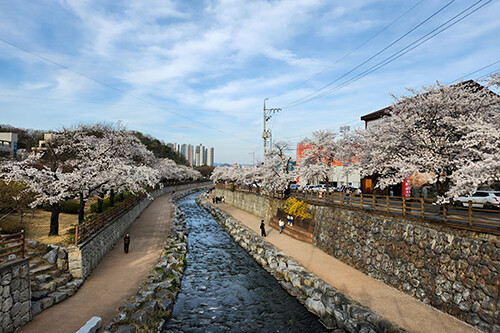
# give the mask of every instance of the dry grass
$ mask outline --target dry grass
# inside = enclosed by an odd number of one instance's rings
[[[74,227],[78,222],[78,215],[67,214],[61,213],[59,217],[59,236],[48,236],[50,228],[50,219],[51,213],[43,210],[38,209],[24,215],[22,225],[24,228],[26,238],[36,240],[40,242],[66,246],[67,245],[71,245],[68,241],[68,230]],[[5,220],[19,222],[20,220],[20,213],[16,213],[5,217]]]

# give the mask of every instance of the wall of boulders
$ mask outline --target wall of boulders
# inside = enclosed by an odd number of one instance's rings
[[[56,304],[74,295],[83,283],[83,279],[74,279],[68,270],[68,255],[66,247],[58,246],[51,244],[40,243],[34,240],[26,240],[26,256],[29,260],[31,293],[31,305],[32,317]]]
[[[13,332],[18,328],[22,326],[31,320],[31,313],[29,268],[29,264],[28,259],[14,259],[0,264],[0,332]]]
[[[107,227],[99,231],[89,239],[83,243],[77,246],[68,247],[69,272],[76,278],[84,279],[90,275],[104,257],[123,236],[125,232],[130,226],[150,204],[154,199],[165,194],[170,192],[200,187],[206,185],[202,183],[194,183],[192,184],[178,185],[165,187],[161,189],[157,189],[150,193],[150,197],[145,197],[130,210]]]
[[[485,332],[500,332],[500,301],[499,297],[500,279],[500,240],[497,236],[444,227],[440,227],[430,224],[391,216],[370,214],[366,212],[328,207],[310,206],[309,208],[317,224],[315,243],[317,247],[370,276],[380,280],[416,298],[421,301],[472,325]]]
[[[182,197],[199,190],[194,190],[178,194],[174,194],[170,200],[174,209],[174,217],[171,223],[172,227],[170,232],[164,245],[164,252],[159,256],[158,261],[154,268],[136,294],[132,297],[119,309],[120,311],[105,328],[105,333],[112,332],[160,332],[164,324],[171,315],[176,298],[181,285],[182,276],[186,265],[186,261],[188,234],[184,217],[184,213],[178,208],[176,201]]]
[[[205,201],[199,198],[198,202],[213,215],[218,222],[245,250],[251,254],[258,263],[278,280],[282,287],[295,297],[311,312],[315,314],[320,318],[320,322],[328,329],[340,332],[405,332],[405,330],[398,327],[369,308],[353,300],[305,269],[300,263],[285,255],[278,249],[240,222]]]
[[[282,206],[282,200],[277,199],[258,194],[238,191],[232,191],[227,189],[215,188],[215,196],[224,197],[226,203],[237,208],[251,213],[264,219],[269,220],[277,214],[277,210]],[[251,198],[251,200],[247,200],[247,198]]]
[[[317,223],[314,245],[338,259],[374,278],[378,279],[438,309],[472,325],[485,332],[500,332],[500,301],[499,297],[500,279],[500,238],[497,236],[457,229],[400,217],[376,214],[365,211],[344,209],[333,207],[309,205],[308,209]],[[273,212],[262,213],[262,209],[251,211],[252,201],[268,208],[276,206],[277,199],[269,198],[270,204],[262,203],[263,197],[243,192],[233,196],[230,190],[216,189],[216,196],[225,196],[226,203],[230,203],[257,216],[268,218]]]

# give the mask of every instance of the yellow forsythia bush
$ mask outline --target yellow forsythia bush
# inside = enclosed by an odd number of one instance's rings
[[[284,211],[288,214],[305,219],[311,218],[311,214],[307,211],[307,203],[304,201],[302,201],[292,197],[289,197],[285,202],[285,206]]]

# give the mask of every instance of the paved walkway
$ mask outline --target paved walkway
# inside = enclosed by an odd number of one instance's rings
[[[131,235],[131,243],[128,255],[123,253],[123,242],[119,241],[116,245],[99,264],[75,295],[35,316],[31,322],[21,328],[18,332],[26,333],[30,332],[37,333],[47,332],[56,333],[74,333],[86,323],[92,316],[100,316],[103,320],[103,325],[107,325],[118,312],[118,308],[126,303],[127,299],[135,293],[155,264],[158,256],[162,250],[166,235],[169,230],[172,212],[169,200],[170,193],[154,200],[150,205],[131,226],[128,231]]]
[[[369,307],[399,326],[411,332],[451,332],[455,333],[466,332],[481,332],[467,324],[418,301],[416,299],[362,273],[329,255],[310,244],[295,239],[267,226],[267,235],[266,240],[285,252],[322,279],[346,295]],[[217,204],[216,207],[225,211],[235,218],[243,223],[260,235],[260,218],[226,204]]]

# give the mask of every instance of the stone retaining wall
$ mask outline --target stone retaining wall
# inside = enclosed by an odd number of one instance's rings
[[[194,183],[192,184],[178,185],[165,187],[154,191],[150,194],[152,198],[146,197],[137,204],[129,211],[107,227],[99,231],[91,238],[85,242],[77,246],[68,247],[68,252],[69,270],[73,277],[83,279],[87,278],[105,256],[123,236],[125,232],[130,226],[135,221],[154,199],[167,193],[171,192],[205,186],[211,183]]]
[[[370,276],[380,280],[444,312],[454,316],[486,332],[500,332],[500,238],[497,236],[450,228],[394,216],[374,214],[365,211],[344,209],[333,207],[309,205],[308,209],[317,223],[314,245],[331,255]],[[279,200],[242,192],[233,192],[222,189],[216,189],[216,195],[225,197],[226,202],[260,217],[269,218],[280,204]],[[265,212],[260,208],[252,210],[256,204],[266,208]]]
[[[396,217],[369,214],[365,212],[318,206],[309,206],[310,210],[317,224],[315,245],[319,248],[362,272],[410,295],[421,301],[472,325],[485,332],[500,332],[500,301],[499,297],[500,279],[500,239],[496,236],[435,226],[428,224]]]
[[[18,328],[22,326],[31,320],[30,282],[29,275],[29,263],[28,259],[18,259],[13,261],[0,264],[0,332],[13,332]]]
[[[219,197],[223,196],[227,204],[255,215],[267,220],[268,221],[277,214],[278,209],[283,205],[281,200],[259,195],[252,193],[216,188],[215,191],[215,195]]]
[[[250,253],[258,263],[275,277],[285,290],[295,297],[311,312],[320,317],[320,322],[328,329],[343,332],[406,332],[399,328],[375,312],[344,295],[336,289],[305,269],[302,265],[284,254],[278,249],[263,239],[250,229],[224,212],[211,205],[202,199],[198,199],[198,203],[208,210],[241,247]]]

